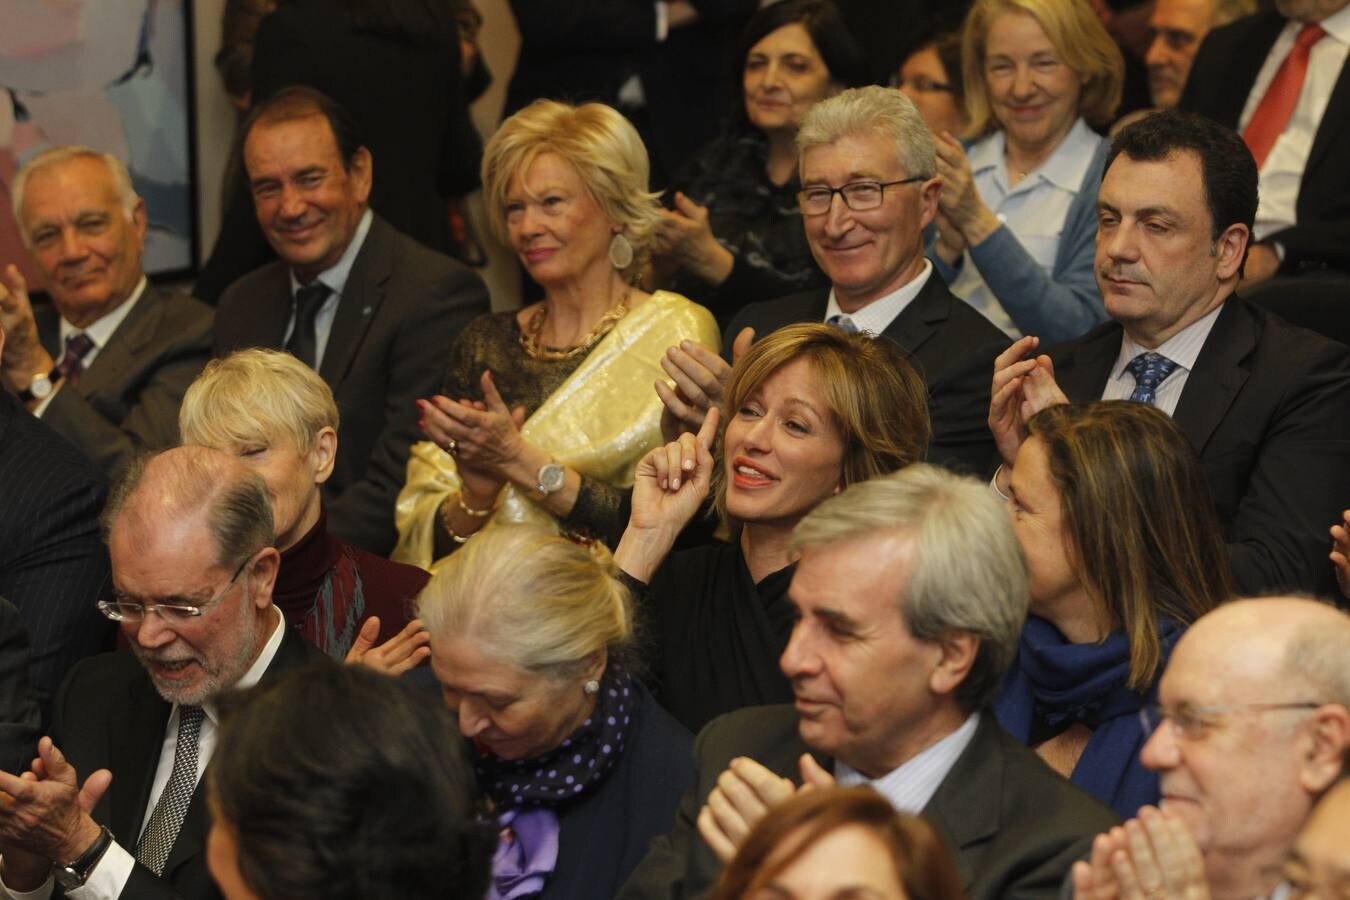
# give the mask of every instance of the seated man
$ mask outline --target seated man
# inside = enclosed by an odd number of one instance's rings
[[[1234,132],[1200,116],[1171,109],[1126,127],[1115,137],[1099,194],[1096,254],[1097,278],[1111,321],[1032,360],[1037,338],[1024,336],[996,360],[989,421],[1004,462],[996,482],[1004,494],[1026,416],[1059,400],[1128,399],[1150,403],[1172,416],[1199,454],[1223,528],[1235,584],[1244,594],[1298,589],[1328,594],[1335,590],[1332,568],[1327,563],[1327,523],[1335,521],[1350,493],[1350,348],[1275,318],[1236,295],[1256,209],[1257,173],[1250,152]]]
[[[280,259],[238,280],[225,291],[219,304],[215,348],[217,357],[250,345],[288,350],[320,374],[335,396],[341,417],[339,452],[331,478],[324,485],[329,528],[335,535],[372,552],[386,556],[395,545],[394,504],[405,479],[410,445],[419,439],[417,399],[439,393],[447,354],[461,326],[488,307],[485,287],[471,270],[405,236],[367,208],[374,162],[344,109],[311,88],[291,87],[256,105],[241,127],[243,158],[260,225]]]
[[[129,174],[118,158],[83,147],[62,146],[38,154],[19,171],[13,186],[14,206],[26,245],[49,294],[50,302],[31,302],[25,281],[13,264],[6,267],[0,280],[0,324],[8,338],[0,379],[31,411],[77,447],[111,477],[135,451],[170,448],[178,442],[177,413],[183,393],[210,356],[212,311],[199,301],[162,292],[148,283],[140,264],[147,225],[144,201],[134,193]]]
[[[731,358],[734,340],[748,326],[758,338],[789,323],[822,321],[888,338],[902,348],[928,387],[932,433],[928,461],[982,475],[991,467],[995,456],[984,425],[985,379],[989,362],[1010,343],[1002,331],[950,292],[924,255],[924,230],[934,220],[940,188],[933,137],[910,99],[895,90],[871,87],[846,91],[811,108],[798,134],[803,224],[813,254],[832,286],[746,306],[729,325],[723,350]],[[680,394],[657,388],[684,430],[697,432],[707,405],[718,400],[730,369],[715,357],[691,346],[671,349],[666,365]],[[666,427],[668,439],[674,440],[676,428]]]
[[[1159,702],[1148,723],[1154,731],[1140,754],[1143,763],[1161,774],[1162,811],[1145,806],[1139,819],[1096,838],[1091,861],[1075,864],[1073,879],[1077,900],[1105,900],[1121,896],[1212,897],[1219,900],[1286,897],[1290,886],[1281,884],[1282,870],[1301,882],[1310,876],[1298,864],[1285,868],[1292,849],[1306,861],[1320,852],[1317,831],[1295,839],[1321,795],[1341,778],[1350,742],[1350,682],[1346,676],[1346,660],[1350,658],[1350,615],[1308,599],[1274,598],[1231,602],[1199,619],[1178,642],[1159,686]],[[1344,810],[1334,840],[1345,848]],[[1342,852],[1338,863],[1346,870],[1347,855]]]
[[[1159,109],[1170,109],[1178,104],[1197,52],[1202,42],[1211,29],[1223,25],[1255,9],[1252,0],[1155,0],[1148,24],[1154,36],[1145,56],[1152,107]]]
[[[49,719],[52,701],[62,680],[76,662],[110,647],[114,628],[97,610],[95,603],[105,595],[109,570],[108,554],[98,525],[106,494],[106,479],[93,463],[40,420],[30,415],[16,398],[0,390],[0,528],[0,594],[16,608],[27,635],[26,667],[45,724]],[[5,333],[0,329],[0,362],[5,356]],[[29,741],[20,763],[26,767],[32,748]]]
[[[973,899],[1056,897],[1072,862],[1088,850],[1093,832],[1116,820],[1113,812],[1051,770],[1035,753],[1003,731],[986,708],[1016,650],[1028,603],[1028,575],[1007,515],[983,486],[928,465],[915,464],[899,472],[853,485],[808,513],[792,535],[800,557],[789,593],[799,617],[780,663],[796,694],[796,706],[749,707],[715,719],[700,733],[695,747],[696,783],[681,804],[673,833],[658,840],[619,895],[624,898],[693,897],[706,890],[756,822],[797,789],[790,778],[799,770],[807,783],[870,784],[902,812],[925,814],[955,854],[965,893]]]
[[[1328,268],[1350,274],[1350,172],[1344,162],[1350,154],[1350,132],[1342,127],[1350,113],[1350,0],[1275,0],[1275,9],[1244,18],[1210,32],[1196,55],[1179,107],[1198,112],[1240,132],[1252,150],[1260,173],[1260,195],[1246,277],[1253,282],[1280,275],[1324,272]]]
[[[119,622],[132,652],[110,652],[81,661],[64,682],[55,707],[51,737],[39,740],[31,781],[0,771],[0,790],[14,798],[0,807],[0,845],[5,853],[0,877],[6,890],[49,893],[53,882],[82,898],[218,898],[208,873],[204,843],[209,825],[205,794],[197,784],[215,745],[216,699],[224,691],[251,686],[288,668],[325,658],[287,627],[271,600],[280,554],[272,547],[273,519],[263,479],[229,455],[197,446],[173,449],[129,468],[106,513],[115,599],[100,604],[106,616]]]

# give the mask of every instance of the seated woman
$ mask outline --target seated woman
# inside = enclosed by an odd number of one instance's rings
[[[655,244],[656,271],[678,269],[670,283],[713,310],[724,326],[742,306],[826,284],[806,241],[795,194],[799,190],[796,132],[810,105],[844,88],[869,83],[866,59],[831,0],[787,0],[764,7],[748,22],[739,42],[737,59],[742,76],[733,129],[706,146],[675,184],[674,209],[664,213]]]
[[[892,79],[892,86],[898,88],[911,99],[934,135],[964,133],[968,123],[965,110],[964,84],[961,63],[961,34],[957,32],[946,32],[920,39],[916,47],[903,61]]]
[[[600,543],[581,544],[529,524],[489,526],[444,563],[420,596],[418,611],[431,634],[432,668],[447,707],[457,716],[461,733],[472,742],[479,786],[488,797],[501,834],[490,897],[612,898],[645,853],[649,840],[670,830],[681,794],[692,781],[692,737],[655,702],[634,676],[631,648],[633,626],[629,594],[617,579],[607,550]]]
[[[1051,343],[1076,337],[1106,318],[1093,266],[1096,225],[1096,200],[1108,145],[1091,127],[1108,124],[1120,100],[1123,75],[1122,55],[1089,4],[1076,0],[976,0],[966,19],[963,40],[964,83],[970,122],[966,134],[975,140],[967,152],[951,134],[939,135],[937,145],[943,189],[937,221],[937,268],[953,291],[1010,334],[1034,334]]]
[[[1033,747],[1052,767],[1116,810],[1124,820],[1159,798],[1158,778],[1138,761],[1144,737],[1137,712],[1156,698],[1157,683],[1175,643],[1189,623],[1231,596],[1226,551],[1203,469],[1189,441],[1168,416],[1152,406],[1123,400],[1051,406],[1032,418],[1013,470],[1010,512],[1028,564],[1031,590],[1030,611],[1019,650],[995,707],[1000,724]]]
[[[348,543],[327,532],[321,487],[331,474],[337,451],[338,411],[330,388],[316,372],[286,352],[250,348],[210,362],[186,392],[178,416],[183,444],[208,446],[236,455],[262,476],[271,499],[281,563],[272,597],[290,624],[328,655],[341,661],[356,647],[356,659],[373,643],[380,642],[380,652],[400,661],[396,671],[417,664],[428,656],[418,623],[410,622],[410,605],[427,580],[427,574],[416,567],[394,563]],[[364,660],[379,665],[376,657]]]
[[[930,432],[924,384],[894,343],[816,322],[783,327],[754,344],[734,366],[720,413],[724,426],[715,461],[709,450],[718,420],[711,410],[696,441],[693,434],[649,454],[638,468],[629,525],[616,550],[615,561],[630,578],[650,625],[653,679],[660,701],[693,732],[715,716],[744,706],[793,701],[793,690],[777,664],[793,627],[794,611],[786,596],[794,569],[787,551],[792,530],[818,503],[855,482],[898,469],[923,457]],[[664,562],[678,533],[697,513],[714,481],[717,509],[735,534],[735,541],[681,550]],[[690,472],[682,468],[681,456],[696,466]]]
[[[487,314],[466,325],[450,350],[443,394],[420,402],[423,430],[431,441],[414,444],[395,515],[400,538],[392,558],[427,568],[459,546],[489,521],[553,523],[596,534],[616,534],[620,527],[620,488],[631,483],[637,460],[660,441],[661,401],[649,386],[664,375],[659,363],[668,347],[686,338],[716,350],[720,338],[710,313],[669,291],[646,294],[631,284],[646,263],[647,249],[660,214],[653,194],[647,192],[648,157],[634,127],[615,110],[600,104],[573,106],[541,99],[507,119],[488,144],[483,164],[486,204],[494,227],[513,246],[526,270],[544,289],[544,299],[517,312]]]
[[[320,665],[298,670],[229,698],[207,776],[212,822],[207,842],[207,864],[226,900],[370,900],[414,898],[481,900],[487,888],[495,836],[477,819],[477,790],[469,764],[447,717],[397,681],[359,667]]]
[[[876,900],[963,900],[964,894],[954,859],[931,824],[922,818],[897,812],[886,799],[870,787],[823,788],[804,792],[774,808],[774,815],[761,819],[722,874],[709,900],[773,900],[856,897]]]

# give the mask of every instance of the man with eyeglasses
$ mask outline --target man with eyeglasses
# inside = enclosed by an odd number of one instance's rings
[[[1005,334],[967,304],[952,295],[924,255],[924,232],[935,216],[940,188],[933,137],[910,99],[897,90],[873,86],[847,90],[810,108],[798,133],[801,190],[797,197],[811,250],[832,286],[746,306],[728,327],[724,348],[748,347],[747,327],[760,337],[788,324],[817,320],[891,339],[905,351],[928,387],[933,433],[927,460],[955,469],[982,474],[992,467],[994,453],[984,420],[988,365],[1009,343]],[[660,391],[668,413],[662,424],[669,436],[676,428],[697,431],[707,407],[718,401],[730,370],[726,363],[691,346],[672,348],[664,367],[675,380],[675,389]]]
[[[1139,818],[1097,837],[1090,862],[1076,863],[1073,876],[1076,900],[1102,900],[1119,897],[1211,897],[1215,900],[1291,897],[1283,874],[1297,835],[1319,797],[1341,778],[1350,738],[1350,616],[1318,601],[1298,598],[1273,598],[1230,602],[1198,620],[1178,642],[1159,686],[1158,705],[1143,712],[1148,739],[1140,755],[1145,765],[1161,774],[1161,810],[1145,806]]]
[[[88,658],[73,669],[57,697],[51,736],[38,742],[36,762],[23,777],[0,771],[0,847],[4,854],[0,880],[11,897],[46,898],[57,888],[72,900],[106,900],[110,898],[219,898],[208,872],[205,849],[209,818],[199,781],[216,743],[216,699],[225,691],[251,686],[286,669],[325,658],[287,627],[271,599],[280,556],[272,545],[273,521],[267,490],[259,476],[225,453],[200,447],[183,447],[132,465],[110,500],[106,514],[114,596],[99,605],[104,615],[120,623],[131,653],[115,652]]]

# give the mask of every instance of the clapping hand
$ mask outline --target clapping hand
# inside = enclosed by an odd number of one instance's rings
[[[964,246],[976,246],[1002,224],[980,197],[969,160],[960,142],[946,131],[938,135],[935,144],[937,155],[937,172],[942,180],[942,190],[939,201],[939,209],[949,227],[957,230]],[[948,237],[949,243],[955,243]]]
[[[16,265],[7,265],[0,280],[0,329],[7,335],[8,351],[0,359],[0,368],[9,384],[17,390],[23,390],[29,387],[33,373],[50,371],[56,364],[41,344],[27,289],[26,281]]]
[[[803,784],[800,789],[789,779],[777,775],[754,760],[744,757],[733,759],[729,767],[719,776],[717,784],[710,793],[698,817],[697,826],[701,835],[723,864],[729,862],[755,826],[775,806],[794,796],[800,790],[809,790],[834,785],[834,777],[819,765],[810,754],[803,754],[799,761]]]
[[[1026,336],[1015,342],[995,359],[988,423],[1005,468],[1011,469],[1019,449],[1026,436],[1026,422],[1045,407],[1070,402],[1055,380],[1053,364],[1049,356],[1029,356],[1040,344],[1036,336]]]
[[[661,362],[662,367],[674,382],[674,388],[659,380],[653,385],[663,404],[661,426],[663,437],[668,441],[676,441],[681,433],[699,431],[709,409],[719,405],[733,369],[715,352],[693,341],[685,340],[678,345],[669,347]],[[754,342],[754,330],[746,326],[734,339],[732,348],[733,360],[738,360]]]
[[[481,381],[484,401],[456,400],[440,395],[418,402],[422,417],[420,426],[429,439],[456,456],[458,465],[503,478],[506,467],[519,456],[524,446],[520,432],[525,420],[525,407],[508,408],[496,388],[490,371],[484,371]]]
[[[430,636],[419,619],[413,619],[398,633],[382,644],[376,645],[380,631],[380,619],[372,615],[363,622],[356,638],[343,661],[348,664],[361,664],[387,675],[398,676],[420,664],[430,656]]]
[[[658,254],[667,257],[706,282],[717,285],[728,277],[734,264],[734,255],[717,241],[711,229],[708,208],[699,204],[679,191],[673,197],[676,210],[662,210],[655,241],[655,249]]]
[[[1100,835],[1094,841],[1090,861],[1075,863],[1072,870],[1073,900],[1148,900],[1153,897],[1174,900],[1211,900],[1202,855],[1188,829],[1175,814],[1145,805],[1135,818]]]
[[[1331,527],[1331,535],[1333,539],[1333,547],[1330,557],[1335,568],[1337,578],[1341,592],[1346,598],[1350,600],[1350,508],[1342,513],[1343,522]]]

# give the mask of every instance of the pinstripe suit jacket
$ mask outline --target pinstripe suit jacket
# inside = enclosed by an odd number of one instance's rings
[[[0,390],[0,594],[18,609],[31,646],[30,676],[46,720],[54,692],[75,661],[103,650],[112,637],[112,625],[95,610],[95,603],[107,582],[110,565],[97,522],[106,496],[103,475],[78,450],[29,413],[8,393]]]

